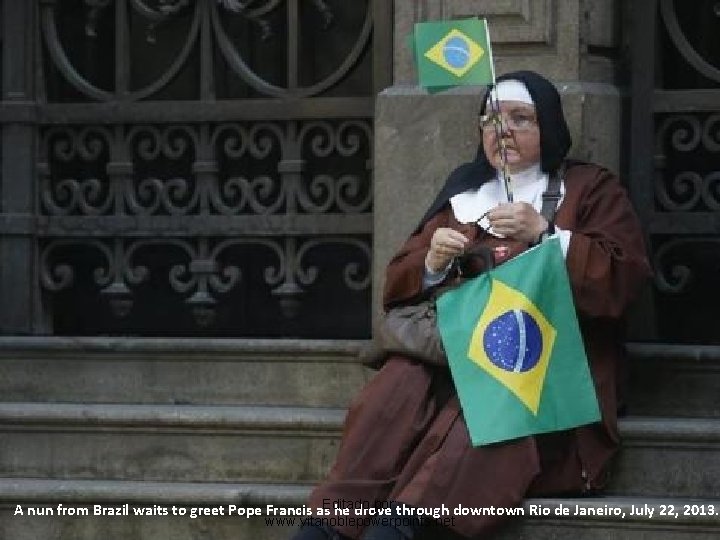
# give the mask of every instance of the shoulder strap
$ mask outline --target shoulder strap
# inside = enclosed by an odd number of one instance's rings
[[[547,190],[542,195],[542,201],[541,214],[551,225],[554,221],[555,215],[558,203],[562,195],[560,189],[561,183],[566,171],[565,162],[549,176]]]

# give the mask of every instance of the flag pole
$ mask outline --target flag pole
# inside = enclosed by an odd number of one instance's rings
[[[513,203],[513,193],[510,174],[509,174],[506,143],[503,136],[502,116],[500,110],[497,90],[492,47],[490,47],[490,61],[492,76],[492,86],[490,90],[490,100],[491,110],[495,115],[498,120],[494,125],[500,159],[505,189],[509,203]],[[489,46],[491,44],[489,32],[489,26],[486,19],[485,24],[486,42]],[[495,95],[493,100],[493,90]]]

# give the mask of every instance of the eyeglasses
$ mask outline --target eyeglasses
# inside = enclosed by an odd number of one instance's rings
[[[512,113],[499,115],[495,113],[484,114],[479,116],[479,122],[482,130],[490,130],[499,129],[501,125],[505,128],[515,131],[527,131],[537,127],[537,121],[534,114],[516,111],[510,112]]]

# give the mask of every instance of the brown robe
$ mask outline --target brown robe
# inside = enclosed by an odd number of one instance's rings
[[[589,491],[603,487],[607,465],[618,446],[617,415],[622,339],[618,322],[621,314],[649,272],[640,225],[623,188],[611,173],[592,164],[573,165],[565,175],[565,197],[557,211],[555,225],[572,232],[566,262],[585,346],[602,411],[602,422],[556,433],[532,436],[480,447],[472,447],[448,369],[424,365],[403,357],[392,357],[354,399],[348,413],[337,460],[326,481],[313,491],[309,506],[316,508],[333,501],[373,504],[379,501],[399,501],[426,508],[433,507],[504,507],[516,506],[527,496]],[[410,238],[389,264],[384,294],[385,306],[415,298],[422,292],[425,258],[433,232],[439,227],[450,226],[466,234],[476,244],[509,246],[511,258],[528,247],[520,242],[493,238],[474,225],[458,224],[448,206],[428,221],[420,232]],[[453,530],[467,537],[482,536],[504,518],[489,516],[455,516]],[[345,535],[358,539],[361,531],[358,527],[337,527]]]

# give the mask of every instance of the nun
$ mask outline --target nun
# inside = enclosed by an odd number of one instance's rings
[[[454,515],[459,508],[511,508],[530,496],[597,492],[607,483],[608,463],[618,448],[617,411],[623,400],[619,388],[623,369],[621,316],[650,273],[640,223],[617,176],[598,165],[567,160],[571,139],[557,90],[546,78],[526,70],[503,75],[482,101],[478,124],[481,142],[475,160],[455,168],[415,230],[387,267],[383,301],[386,309],[420,299],[432,288],[458,280],[457,257],[475,246],[490,248],[498,266],[551,235],[559,236],[602,417],[600,422],[565,431],[524,437],[480,447],[472,447],[448,367],[427,365],[403,356],[391,356],[354,399],[347,415],[338,455],[327,479],[313,490],[308,503],[316,516],[296,533],[294,540],[419,540],[425,524],[413,516],[412,509],[450,509],[441,522],[459,538],[484,538],[507,517],[489,511],[479,515]],[[356,516],[355,508],[382,508],[395,519],[370,521]],[[349,516],[336,515],[335,507],[350,509]],[[331,509],[324,517],[318,510]]]

